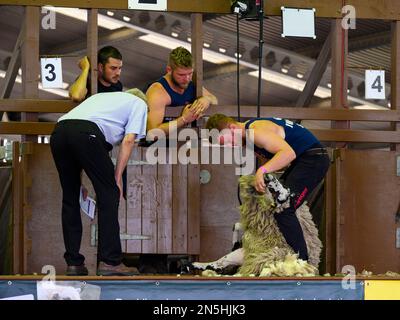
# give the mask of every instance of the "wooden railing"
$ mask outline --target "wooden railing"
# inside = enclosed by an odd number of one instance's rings
[[[358,110],[326,108],[305,108],[277,107],[261,106],[261,117],[276,117],[299,120],[342,121],[388,122],[393,123],[400,122],[400,110]],[[322,141],[339,142],[371,142],[400,144],[400,132],[392,130],[383,131],[379,130],[328,129],[314,129],[310,130]],[[18,99],[4,99],[0,101],[0,111],[44,113],[64,113],[73,109],[77,105],[69,100],[40,100]],[[55,122],[0,122],[0,134],[35,135],[47,135],[51,134],[55,126]],[[237,117],[236,106],[213,106],[207,111],[206,116],[216,113],[222,113],[233,117]],[[256,106],[242,106],[241,110],[241,118],[246,119],[251,118],[256,116]],[[166,116],[178,116],[183,108],[167,107]]]

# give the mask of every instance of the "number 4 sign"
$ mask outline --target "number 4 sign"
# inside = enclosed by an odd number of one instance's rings
[[[365,98],[368,99],[384,99],[386,98],[385,93],[385,71],[383,70],[365,70]]]
[[[41,76],[42,84],[43,88],[63,88],[62,69],[61,58],[41,58]]]

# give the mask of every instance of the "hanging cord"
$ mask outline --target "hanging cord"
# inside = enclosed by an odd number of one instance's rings
[[[236,14],[236,18],[237,38],[237,46],[236,50],[237,54],[237,77],[236,81],[237,85],[237,95],[236,93],[237,101],[237,121],[240,122],[241,120],[240,98],[240,59],[239,55],[240,43],[240,37],[239,18],[239,14]],[[240,185],[238,182],[237,191],[237,195],[239,203],[239,205],[243,205],[240,196]],[[242,150],[239,150],[240,158],[240,168],[242,165]]]
[[[236,78],[237,90],[236,94],[237,100],[237,121],[240,122],[241,120],[240,100],[240,59],[239,55],[240,41],[240,37],[239,18],[239,14],[236,14],[236,18],[237,38],[237,50],[236,48],[237,56],[237,80]]]
[[[263,31],[264,9],[264,1],[262,0],[256,0],[256,6],[258,10],[258,16],[260,24],[259,31],[259,64],[258,69],[259,67],[258,78],[258,89],[257,108],[257,117],[260,117],[261,95],[262,66],[263,44],[264,43],[263,38]]]

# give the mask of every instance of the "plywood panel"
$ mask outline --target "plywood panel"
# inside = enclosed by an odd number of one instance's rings
[[[210,164],[208,165],[201,165],[201,170],[208,170],[212,178],[208,184],[201,184],[200,188],[201,194],[201,199],[200,203],[201,209],[201,217],[200,224],[201,232],[200,245],[201,249],[200,258],[201,261],[211,261],[219,258],[232,250],[232,229],[234,224],[240,220],[239,210],[238,209],[239,203],[237,195],[238,182],[239,176],[235,175],[235,170],[236,166],[233,164]],[[221,163],[223,159],[223,155],[221,155]]]
[[[213,261],[222,257],[231,251],[232,247],[232,226],[201,226],[201,250],[199,258],[199,261]]]
[[[396,158],[400,154],[395,152],[371,150],[366,151],[342,150],[341,157],[338,163],[340,170],[339,174],[340,184],[337,215],[340,219],[340,231],[338,240],[342,245],[339,268],[346,264],[355,266],[357,273],[364,269],[377,273],[384,273],[389,270],[396,271],[400,270],[400,249],[395,248],[396,234],[396,228],[400,226],[395,219],[399,204],[400,194],[400,177],[396,177]]]
[[[29,156],[28,160],[29,170],[32,180],[32,185],[29,191],[28,199],[32,212],[32,216],[28,224],[28,234],[32,241],[32,246],[30,254],[28,256],[28,264],[27,273],[31,273],[35,272],[40,273],[42,266],[49,264],[55,266],[57,273],[62,275],[65,271],[66,265],[63,256],[65,250],[63,241],[61,221],[61,215],[62,193],[57,171],[51,153],[50,148],[48,144],[33,144],[33,154]],[[90,247],[90,226],[91,222],[89,218],[82,216],[83,228],[83,234],[81,246],[81,252],[86,258],[85,262],[88,267],[90,274],[94,274],[96,269],[96,259],[97,247]],[[91,186],[87,183],[86,184],[90,192]]]
[[[157,212],[158,222],[157,253],[166,253],[164,254],[172,253],[172,178],[172,164],[158,164],[157,189]]]
[[[142,253],[157,253],[157,190],[156,186],[157,176],[157,166],[153,165],[142,165],[142,181],[143,185],[142,194],[142,231],[143,235],[151,237],[149,240],[143,240],[142,245]],[[142,161],[146,161],[145,153],[147,148],[142,148]]]
[[[187,166],[185,165],[177,164],[172,166],[173,174],[173,201],[172,205],[173,211],[173,253],[178,254],[187,254],[187,242],[188,238],[187,231],[187,226],[188,222],[187,215]]]
[[[194,255],[200,254],[200,165],[190,164],[188,167],[188,253]]]
[[[123,198],[121,198],[119,203],[118,212],[118,218],[120,229],[120,234],[125,234],[127,231],[127,202],[128,201]],[[113,159],[117,159],[119,151],[119,147],[114,147],[111,153],[112,160]],[[126,245],[127,241],[125,240],[121,240],[121,247],[123,252],[126,252]]]
[[[137,165],[128,165],[127,169],[127,173],[128,177],[127,180],[128,184],[127,189],[127,233],[129,234],[142,235],[142,192],[143,188],[142,175],[142,171],[141,166]],[[127,240],[127,252],[134,253],[142,253],[142,240]],[[130,159],[137,161],[141,160],[141,148],[135,147],[133,151]]]

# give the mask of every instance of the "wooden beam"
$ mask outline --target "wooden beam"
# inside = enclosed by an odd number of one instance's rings
[[[383,46],[391,43],[391,34],[390,30],[388,31],[382,31],[365,35],[354,37],[349,37],[348,50],[349,52],[353,52]],[[308,57],[317,57],[321,50],[321,43],[317,43],[306,47],[299,48],[293,51],[299,54],[304,55]]]
[[[6,134],[29,135],[50,135],[53,131],[56,123],[50,122],[10,122],[0,122],[0,134]]]
[[[10,95],[15,82],[16,77],[18,73],[18,69],[20,68],[21,64],[21,47],[23,39],[24,26],[24,22],[23,20],[22,25],[11,56],[7,69],[4,81],[0,91],[0,99],[9,98]]]
[[[46,100],[24,99],[0,99],[0,111],[27,112],[33,113],[37,112],[42,113],[66,113],[73,109],[77,104],[69,100]]]
[[[97,59],[98,43],[98,9],[89,9],[87,13],[88,14],[87,33],[87,55],[89,59],[91,67],[90,70],[90,95],[97,94],[98,72],[98,63]]]
[[[144,33],[126,27],[122,27],[115,30],[110,31],[105,34],[98,39],[98,46],[106,45],[110,45],[114,43],[127,40],[138,37]],[[60,46],[53,47],[46,50],[46,54],[51,55],[73,54],[84,53],[87,49],[87,39],[79,40],[72,42],[67,43]]]
[[[23,196],[22,173],[22,169],[20,161],[12,161],[12,172],[13,178],[12,182],[13,206],[13,274],[23,274],[24,272],[23,268],[24,264],[24,251],[23,247],[24,241],[24,228],[23,224],[24,220],[23,213]],[[13,159],[19,159],[20,153],[20,143],[14,140],[12,153],[13,155]]]
[[[331,44],[332,30],[326,39],[321,51],[308,78],[303,91],[300,94],[296,103],[296,107],[308,107],[310,104],[316,90],[319,84],[326,69],[331,56]]]
[[[194,62],[195,70],[195,74],[196,96],[198,97],[202,96],[203,78],[203,43],[202,14],[192,14],[191,17],[191,50]]]
[[[18,70],[21,66],[21,47],[23,38],[24,26],[24,20],[23,22],[20,31],[15,44],[13,52],[12,52],[10,60],[8,64],[6,73],[3,85],[0,90],[0,99],[9,98],[15,82],[18,72]],[[8,121],[8,116],[4,114],[4,120],[3,119],[3,112],[0,112],[0,120],[6,121]]]
[[[352,121],[365,121],[388,122],[395,121],[400,122],[400,110],[364,110],[342,109],[336,109],[332,108],[328,109],[322,108],[304,108],[300,109],[293,107],[285,107],[263,106],[261,108],[261,117],[277,117],[289,119],[310,120],[321,120]],[[206,113],[206,117],[216,113],[222,113],[232,117],[236,117],[236,106],[211,106]],[[256,106],[242,106],[241,114],[243,118],[252,118],[256,116]],[[172,107],[167,107],[167,116],[179,116],[180,112],[180,108]]]
[[[301,8],[316,8],[316,17],[321,17],[338,18],[342,16],[341,8],[343,7],[344,0],[267,0],[264,5],[264,10],[266,15],[281,15],[281,6]],[[400,7],[397,0],[346,0],[346,4],[355,6],[358,19],[371,19],[400,20]],[[2,0],[3,5],[45,6],[47,5],[59,7],[89,8],[110,9],[128,9],[128,2],[124,0],[43,0]],[[176,0],[169,0],[167,6],[167,11],[172,12],[210,13],[225,14],[230,13],[230,1],[226,0],[192,0],[188,1]]]
[[[341,129],[311,129],[310,131],[314,133],[318,139],[322,141],[339,142],[366,142],[389,143],[393,143],[400,144],[400,134],[396,131],[361,130]],[[55,123],[49,122],[27,122],[23,123],[19,122],[0,122],[0,134],[14,134],[37,135],[50,135],[53,131]]]
[[[331,66],[332,88],[331,87],[332,108],[337,108],[339,109],[348,107],[347,98],[348,79],[347,74],[347,63],[348,31],[342,27],[342,19],[334,19],[331,23],[331,38],[332,44],[331,48],[332,52]],[[339,129],[348,129],[350,124],[345,121],[338,122],[334,121],[332,124],[332,128]],[[344,147],[344,144],[337,144],[336,147]]]
[[[392,143],[400,143],[400,136],[397,132],[393,131],[362,130],[340,129],[312,129],[310,130],[320,141],[333,142],[361,142]]]
[[[186,168],[187,172],[187,253],[194,255],[200,255],[200,207],[200,165],[191,165]],[[203,18],[202,14],[196,13],[191,15],[191,51],[193,56],[195,69],[195,76],[196,96],[199,97],[203,95]],[[196,120],[191,126],[197,126],[198,124]]]
[[[300,109],[292,107],[261,106],[261,116],[266,117],[277,117],[293,119],[308,120],[364,121],[383,122],[400,122],[400,110],[365,110],[325,108],[308,108]],[[28,112],[51,113],[66,113],[73,109],[77,104],[68,100],[51,100],[17,99],[0,99],[0,111]],[[207,111],[206,115],[211,115],[217,113],[222,113],[231,116],[236,116],[236,106],[229,105],[223,106],[211,106]],[[242,114],[244,118],[248,118],[255,117],[256,113],[256,106],[243,106]],[[167,107],[166,115],[171,117],[178,116],[183,108],[175,107]]]
[[[392,37],[391,60],[391,110],[400,110],[400,48],[400,21],[392,22]],[[392,127],[396,132],[400,134],[400,123],[392,123]],[[395,151],[400,152],[400,144],[395,145],[391,145],[391,150]]]

